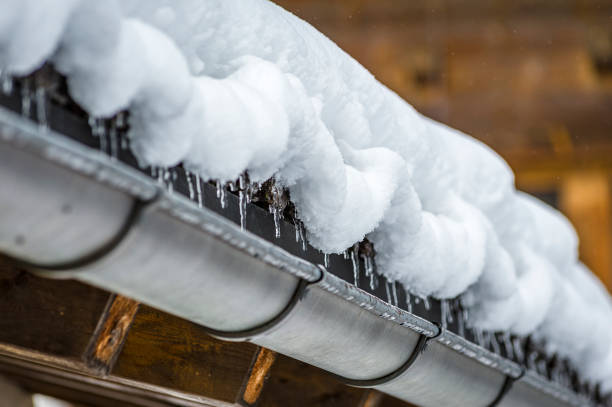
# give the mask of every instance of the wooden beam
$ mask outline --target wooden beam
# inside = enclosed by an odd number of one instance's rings
[[[119,295],[112,295],[109,299],[106,307],[88,347],[83,357],[85,364],[90,368],[99,374],[106,375],[112,368],[121,350],[139,306],[138,302]]]
[[[612,240],[611,236],[612,228],[612,202],[610,183],[610,178],[607,173],[594,171],[579,172],[568,175],[562,181],[560,195],[561,208],[575,226],[580,240],[580,257],[612,292]]]
[[[128,380],[110,375],[105,377],[92,376],[88,368],[81,362],[66,363],[64,359],[9,345],[0,345],[0,374],[4,374],[30,392],[34,393],[38,392],[60,398],[69,401],[95,407],[133,407],[137,406],[150,407],[168,407],[172,406],[195,407],[232,407],[232,404],[200,396],[191,395],[142,382]]]
[[[114,376],[165,387],[186,393],[203,396],[230,403],[234,403],[241,398],[244,383],[258,349],[256,345],[243,342],[228,342],[219,340],[209,336],[204,328],[193,323],[146,306],[141,305],[135,317],[121,353],[110,373]]]
[[[88,345],[109,298],[110,293],[70,280],[55,280],[42,278],[15,267],[0,257],[0,330],[0,343],[10,344],[56,356],[80,361]]]
[[[257,405],[261,407],[301,407],[305,406],[314,407],[351,407],[360,406],[368,390],[350,387],[339,381],[322,370],[307,364],[279,354],[276,361],[272,367],[269,378],[264,387]]]

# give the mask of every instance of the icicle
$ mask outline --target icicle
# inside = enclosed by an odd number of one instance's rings
[[[501,348],[499,343],[497,339],[497,336],[493,333],[491,333],[490,336],[490,341],[491,347],[494,353],[499,354],[497,355],[501,354]]]
[[[348,249],[344,251],[343,254],[344,259],[347,260],[349,259],[349,256]]]
[[[216,182],[216,195],[220,202],[221,208],[225,210],[226,204],[225,187],[218,179]]]
[[[393,297],[393,305],[398,306],[399,304],[397,292],[396,282],[394,280],[391,284],[392,291]]]
[[[158,169],[157,167],[157,177],[158,183],[163,185],[164,183],[164,172],[165,170],[163,168],[159,167]]]
[[[238,193],[239,191],[239,204],[240,220],[241,230],[246,230],[246,220],[247,212],[246,214],[247,207],[246,186],[246,182],[245,178],[242,173],[239,178]]]
[[[461,310],[459,310],[457,317],[457,322],[458,332],[459,336],[464,337],[465,337],[465,321],[463,317],[463,311]]]
[[[13,80],[11,76],[4,70],[0,70],[0,84],[2,88],[2,92],[6,95],[8,95],[12,94],[13,88]]]
[[[169,193],[172,194],[173,192],[174,187],[173,183],[173,179],[172,175],[171,170],[165,169],[163,173],[163,181],[165,184]]]
[[[378,288],[379,282],[378,278],[375,273],[372,273],[370,276],[370,281],[369,279],[371,289],[374,290]]]
[[[358,247],[356,244],[351,251],[350,255],[352,263],[353,270],[354,284],[357,288],[358,287],[359,279],[359,271],[360,273],[359,266],[358,251]]]
[[[475,334],[476,340],[478,345],[483,346],[485,342],[482,330],[478,328],[474,327],[476,328],[473,328]]]
[[[274,215],[273,216],[275,231],[275,238],[280,238],[281,236],[280,224],[281,216],[279,208],[278,208],[274,203],[269,205],[269,212]],[[294,226],[296,227],[296,231],[297,237],[296,241],[299,241],[299,223]]]
[[[512,359],[514,357],[514,353],[509,332],[503,332],[502,336],[502,340],[504,345],[505,352],[508,358]]]
[[[447,300],[442,300],[441,303],[441,321],[443,328],[447,328],[449,309],[449,304]]]
[[[200,177],[198,173],[195,174],[196,189],[197,193],[197,197],[198,207],[201,208],[202,208],[203,204],[203,197],[202,193]]]
[[[39,126],[39,130],[43,132],[47,130],[48,126],[47,119],[47,112],[46,91],[44,87],[37,88],[35,93],[36,103],[36,109],[37,119]]]
[[[324,266],[327,268],[329,268],[329,253],[325,253],[324,256]]]
[[[30,117],[31,111],[31,101],[32,101],[30,85],[30,79],[25,77],[22,84],[21,95],[21,105],[22,115],[27,116],[25,117]]]
[[[269,211],[273,214],[275,230],[275,238],[281,238],[281,232],[280,225],[283,214],[284,207],[282,197],[282,189],[277,186],[273,178],[270,189],[271,197],[271,201],[269,205]],[[296,233],[298,233],[298,238],[301,237],[299,227],[300,222],[296,222]]]
[[[426,310],[430,310],[430,308],[431,308],[429,299],[426,295],[424,298],[423,296],[423,302]]]
[[[104,119],[94,119],[92,131],[93,135],[99,138],[99,142],[100,150],[104,153],[108,152],[107,151],[106,128]]]
[[[189,171],[186,171],[185,173],[188,186],[189,198],[190,200],[194,200],[195,198],[195,193],[192,181],[191,180],[191,175]]]
[[[376,275],[374,269],[373,261],[371,257],[367,255],[363,255],[365,270],[365,274],[369,279],[369,286],[371,290],[375,290],[377,287],[378,280]]]
[[[392,304],[392,296],[390,290],[390,284],[386,279],[385,282],[385,290],[387,298],[387,303]]]
[[[405,298],[407,310],[410,314],[413,311],[412,306],[411,295],[408,289],[405,289]]]
[[[304,226],[302,222],[298,222],[298,227],[299,239],[301,240],[302,244],[301,246],[303,251],[306,251],[307,249],[307,240],[306,238]]]
[[[420,304],[422,297],[418,295],[416,295],[414,299],[415,304]]]
[[[299,220],[296,220],[295,225],[295,239],[296,243],[299,243],[300,239],[299,226]]]
[[[524,359],[524,354],[522,350],[521,345],[519,338],[514,337],[512,340],[513,349],[514,353],[515,356],[518,361],[523,361]]]

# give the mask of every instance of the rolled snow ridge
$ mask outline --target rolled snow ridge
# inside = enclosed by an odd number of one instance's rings
[[[600,382],[604,391],[612,390],[612,311],[609,295],[577,259],[577,237],[570,223],[557,212],[530,196],[515,191],[513,173],[499,156],[475,139],[424,117],[378,81],[370,73],[310,25],[265,0],[133,0],[98,2],[79,0],[0,0],[0,68],[4,73],[20,75],[32,72],[49,59],[67,79],[72,98],[94,117],[108,117],[129,108],[131,147],[143,164],[165,167],[183,163],[204,179],[233,180],[247,170],[252,181],[261,182],[273,177],[288,190],[313,246],[326,253],[338,253],[367,237],[376,246],[378,271],[415,294],[443,299],[462,296],[476,328],[542,337],[552,351],[571,359],[587,378]],[[597,335],[580,335],[587,329],[597,329]],[[581,324],[578,330],[569,326],[568,320]]]

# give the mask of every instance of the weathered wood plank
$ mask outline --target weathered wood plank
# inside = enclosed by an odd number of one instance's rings
[[[271,370],[269,379],[263,389],[258,406],[263,407],[301,407],[305,406],[320,407],[352,407],[360,405],[368,390],[349,387],[335,379],[324,371],[307,364],[282,355],[279,355]]]
[[[237,400],[257,349],[255,345],[247,343],[224,342],[208,336],[203,328],[197,325],[142,305],[134,320],[122,351],[112,371],[112,375],[154,384],[233,403]]]
[[[82,403],[87,406],[108,407],[132,407],[136,406],[151,407],[181,406],[188,407],[230,407],[234,405],[216,400],[190,395],[142,382],[127,380],[111,376],[103,377],[91,376],[85,366],[80,362],[70,362],[33,351],[25,350],[3,344],[0,348],[0,375],[5,375],[28,391],[33,393],[38,392],[60,398],[75,403]]]
[[[26,348],[64,357],[79,359],[85,350],[96,327],[110,294],[104,291],[74,281],[45,279],[16,268],[0,258],[0,331],[0,342],[17,345]]]
[[[135,315],[139,307],[139,303],[128,298],[117,295],[112,295],[109,299],[108,303],[103,315],[100,319],[99,323],[83,358],[86,365],[100,374],[106,375],[112,368],[121,350]]]

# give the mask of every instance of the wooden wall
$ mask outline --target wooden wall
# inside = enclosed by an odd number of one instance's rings
[[[494,148],[514,168],[518,187],[541,196],[551,197],[575,224],[582,241],[580,252],[582,259],[612,289],[610,182],[612,170],[612,0],[496,0],[277,0],[279,4],[308,21],[332,39],[373,73],[380,80],[425,114],[474,136]]]

